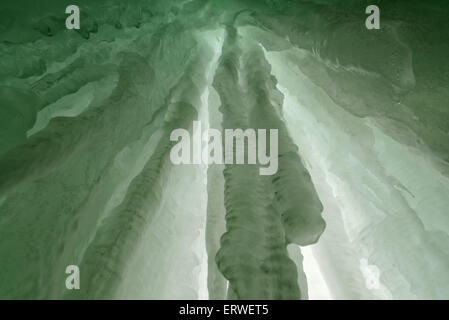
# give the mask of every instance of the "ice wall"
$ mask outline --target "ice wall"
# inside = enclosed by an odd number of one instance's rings
[[[444,1],[381,1],[381,30],[367,30],[364,26],[366,1],[247,1],[146,1],[77,1],[82,13],[80,30],[65,29],[65,4],[60,1],[3,1],[0,8],[0,298],[53,298],[254,299],[306,299],[315,273],[320,273],[333,299],[440,299],[449,298],[449,138],[449,62],[448,4]],[[259,176],[259,165],[173,165],[170,160],[170,132],[176,128],[191,129],[193,120],[200,120],[205,128],[279,129],[279,168],[274,176]],[[65,288],[65,267],[78,264],[81,272],[81,290],[70,291]],[[319,271],[304,275],[301,246],[310,246]]]

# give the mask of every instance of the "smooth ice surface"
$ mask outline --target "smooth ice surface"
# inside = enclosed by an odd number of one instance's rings
[[[81,14],[81,30],[65,29],[65,4],[58,0],[1,0],[0,11],[0,298],[38,299],[92,298],[179,299],[449,299],[449,61],[448,2],[444,1],[391,0],[381,2],[381,30],[365,29],[365,9],[372,1],[346,0],[287,1],[217,0],[128,0],[77,1]],[[192,123],[199,120],[205,128],[279,129],[279,168],[273,176],[259,176],[259,165],[174,165],[170,160],[170,133],[178,127],[192,131]],[[80,266],[81,290],[66,290],[66,265]]]

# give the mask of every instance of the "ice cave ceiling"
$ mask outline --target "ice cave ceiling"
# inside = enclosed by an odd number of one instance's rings
[[[0,4],[0,298],[51,299],[93,298],[199,299],[449,299],[449,1],[405,0],[215,0],[124,0],[72,1],[2,0]],[[193,120],[208,128],[276,128],[279,133],[278,171],[273,175],[258,175],[260,165],[215,164],[174,165],[169,158],[174,142],[168,138],[175,128],[192,129]],[[80,30],[67,30],[65,7],[77,4],[81,11]],[[380,30],[367,30],[365,8],[372,3],[380,7]],[[67,265],[80,267],[80,290],[66,289]]]

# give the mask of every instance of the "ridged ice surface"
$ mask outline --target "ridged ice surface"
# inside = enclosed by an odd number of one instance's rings
[[[331,299],[448,299],[449,295],[449,36],[447,1],[381,1],[381,30],[365,29],[365,8],[371,1],[328,0],[298,1],[218,1],[194,0],[76,1],[81,11],[81,30],[66,30],[64,8],[62,1],[3,1],[0,5],[0,298],[52,299],[131,299],[307,299],[317,283],[314,276],[319,273]],[[213,164],[175,165],[170,161],[170,133],[178,127],[192,131],[192,121],[200,121],[204,129],[278,129],[278,171],[273,175],[259,175],[260,165]],[[65,285],[67,265],[80,266],[80,290],[68,290]],[[318,270],[304,274],[308,256],[302,254],[300,246],[309,245]]]

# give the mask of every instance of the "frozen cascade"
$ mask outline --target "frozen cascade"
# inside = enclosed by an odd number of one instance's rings
[[[2,0],[0,14],[0,298],[45,299],[297,299],[318,298],[351,299],[449,299],[449,62],[448,1],[382,1],[382,29],[366,30],[364,23],[368,1],[350,0],[271,1],[237,0],[129,0],[76,1],[81,10],[81,30],[67,30],[62,1]],[[260,165],[210,164],[174,165],[170,160],[170,133],[178,127],[193,131],[193,121],[200,121],[203,129],[278,129],[278,171],[272,176],[259,175]],[[80,290],[66,290],[67,265],[80,266]]]

